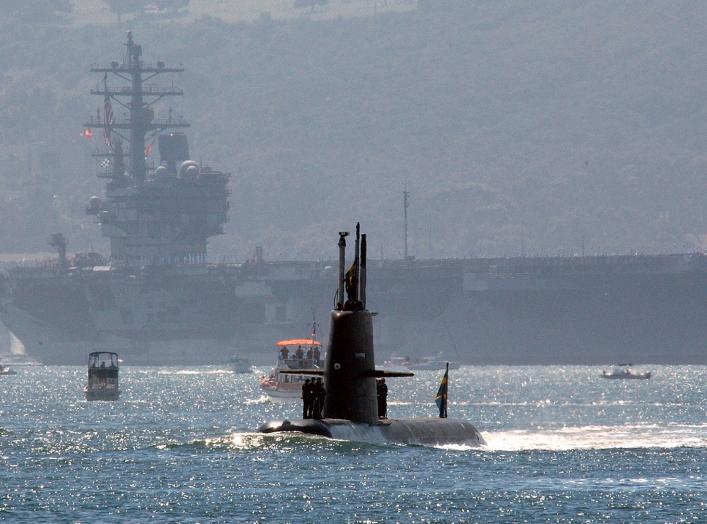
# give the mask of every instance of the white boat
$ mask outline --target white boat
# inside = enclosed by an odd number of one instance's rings
[[[6,366],[2,364],[0,364],[0,375],[15,375],[17,371],[15,371],[8,366]]]
[[[237,355],[239,353],[235,353],[229,358],[228,363],[229,367],[237,374],[248,374],[253,372],[253,368],[252,364],[248,358]]]
[[[441,354],[436,356],[426,356],[413,359],[408,363],[408,369],[413,371],[426,370],[445,370],[448,363],[450,369],[458,369],[461,365],[457,362],[444,360]]]
[[[645,380],[651,378],[651,372],[637,373],[631,369],[630,365],[624,365],[614,366],[610,372],[603,370],[600,376],[607,379],[634,379]]]
[[[402,372],[409,371],[410,357],[406,356],[391,355],[387,360],[385,360],[380,368],[383,369],[393,371],[398,371]]]
[[[274,399],[297,399],[301,398],[303,382],[311,376],[299,374],[295,375],[281,372],[286,370],[297,369],[313,370],[312,376],[322,375],[324,360],[321,350],[321,343],[315,339],[316,332],[314,330],[310,339],[290,339],[278,341],[276,345],[278,357],[276,365],[267,376],[262,376],[259,381],[261,389],[270,397]]]
[[[391,357],[383,363],[383,368],[393,371],[410,371],[433,370],[445,370],[448,363],[450,369],[458,369],[461,365],[456,362],[450,362],[443,359],[442,355],[418,357],[412,358],[409,356],[401,356],[391,355]]]
[[[120,395],[119,380],[119,361],[118,354],[113,352],[93,352],[89,354],[88,371],[88,381],[87,385],[84,389],[85,396],[87,401],[117,401]]]

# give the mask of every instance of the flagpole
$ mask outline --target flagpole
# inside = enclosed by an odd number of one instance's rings
[[[447,418],[448,385],[448,363],[446,363],[445,373],[440,384],[435,400],[439,411],[439,418]]]
[[[443,418],[447,418],[448,412],[447,410],[448,406],[448,400],[449,382],[448,373],[449,367],[449,363],[447,362],[446,364],[445,375],[447,382],[447,388],[444,400],[444,414]]]

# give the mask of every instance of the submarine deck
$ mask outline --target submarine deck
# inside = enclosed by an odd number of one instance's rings
[[[285,432],[298,432],[345,440],[371,442],[428,445],[438,445],[453,444],[475,446],[486,445],[485,441],[477,429],[470,423],[461,419],[437,418],[381,419],[371,424],[343,419],[326,419],[305,419],[272,421],[262,425],[257,431],[264,433]]]

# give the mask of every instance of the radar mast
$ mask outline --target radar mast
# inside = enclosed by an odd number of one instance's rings
[[[142,46],[135,43],[131,31],[127,31],[126,52],[122,62],[113,61],[109,66],[93,66],[89,71],[104,74],[102,84],[91,90],[91,95],[104,96],[104,107],[102,120],[99,111],[96,119],[91,119],[85,126],[103,129],[108,154],[97,156],[110,157],[122,156],[122,152],[116,151],[113,134],[129,143],[129,150],[127,154],[129,158],[128,173],[138,185],[144,182],[147,174],[146,161],[146,143],[162,130],[190,127],[189,123],[181,118],[173,120],[171,110],[167,119],[156,119],[153,106],[159,101],[169,96],[183,96],[183,90],[170,86],[161,86],[150,81],[163,74],[184,72],[183,68],[167,67],[164,62],[158,61],[154,66],[146,64],[142,59]],[[126,110],[126,117],[118,119],[114,118],[111,101]],[[109,78],[118,83],[109,86]],[[120,163],[116,157],[114,165]]]

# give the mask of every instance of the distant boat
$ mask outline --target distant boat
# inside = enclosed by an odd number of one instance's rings
[[[445,370],[448,363],[450,369],[458,369],[461,365],[457,362],[450,362],[443,359],[441,354],[434,356],[427,356],[412,358],[408,356],[402,356],[392,355],[388,360],[384,362],[383,367],[388,370],[407,371],[438,370]]]
[[[2,364],[0,364],[0,375],[15,375],[17,371],[12,370],[9,366],[6,366]]]
[[[615,367],[609,372],[603,370],[600,376],[607,379],[632,379],[645,380],[651,378],[651,372],[637,373],[632,370],[629,364],[621,364]]]
[[[235,353],[229,358],[228,363],[229,367],[237,374],[248,374],[253,372],[253,368],[252,364],[248,358],[240,356],[238,353]]]
[[[119,361],[118,354],[113,352],[93,352],[89,354],[88,369],[88,383],[84,390],[85,396],[87,401],[117,401],[120,395],[119,380]]]
[[[406,356],[391,355],[388,359],[383,362],[381,369],[385,369],[393,371],[397,371],[402,372],[409,371],[410,357]]]
[[[448,369],[458,369],[461,365],[457,362],[452,362],[444,360],[441,354],[436,356],[425,356],[413,359],[412,359],[408,365],[408,369],[415,371],[426,370],[446,370],[448,364]]]

